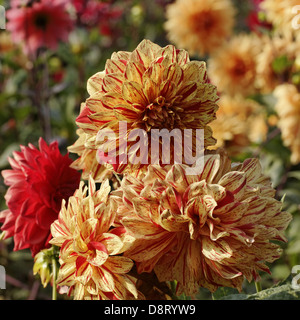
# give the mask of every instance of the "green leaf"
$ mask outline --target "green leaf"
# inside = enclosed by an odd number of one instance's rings
[[[275,287],[261,291],[256,294],[252,295],[251,299],[258,300],[296,300],[300,299],[300,289],[293,289],[291,285],[292,284],[286,284],[279,286]]]
[[[274,61],[272,63],[272,67],[273,71],[277,74],[281,74],[288,68],[292,65],[292,62],[288,60],[288,58],[285,54],[274,59]]]
[[[238,290],[233,288],[225,287],[219,287],[212,295],[213,299],[215,300],[219,300],[226,296],[233,295],[239,295]]]
[[[300,298],[300,289],[293,289],[290,283],[287,284],[285,284],[266,289],[254,294],[233,294],[226,296],[223,297],[219,300],[299,300]]]

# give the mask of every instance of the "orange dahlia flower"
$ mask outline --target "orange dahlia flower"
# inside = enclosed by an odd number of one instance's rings
[[[253,34],[250,35],[246,34],[240,34],[233,37],[223,46],[221,50],[217,52],[209,58],[208,65],[208,73],[211,80],[217,87],[220,92],[231,95],[240,94],[244,96],[250,95],[256,93],[258,88],[257,87],[256,79],[257,71],[257,56],[261,50],[261,39]]]
[[[123,254],[136,262],[138,273],[154,271],[160,281],[178,280],[177,294],[184,292],[189,295],[197,292],[200,285],[212,291],[216,290],[219,286],[234,287],[241,290],[244,277],[249,281],[259,278],[259,271],[270,271],[264,262],[272,262],[280,256],[281,248],[271,240],[286,240],[283,233],[291,219],[291,214],[281,211],[281,202],[274,199],[275,190],[271,186],[270,180],[263,174],[258,159],[248,159],[239,164],[232,164],[225,154],[212,153],[205,156],[205,167],[200,175],[186,176],[185,166],[177,164],[167,167],[149,166],[147,175],[141,180],[129,175],[123,178],[121,188],[114,192],[113,198],[118,208],[117,214],[128,232],[135,240],[131,248]]]
[[[279,117],[278,126],[281,130],[282,134],[282,138],[284,145],[291,149],[291,162],[294,164],[298,164],[300,161],[300,125],[299,127],[300,119],[300,93],[297,88],[297,87],[291,84],[283,84],[276,87],[274,94],[277,99],[277,102],[275,106],[275,109]]]
[[[216,145],[211,147],[211,149],[216,149],[223,146],[231,157],[243,151],[253,143],[258,143],[264,141],[266,137],[268,129],[266,122],[266,117],[263,107],[255,101],[239,96],[232,97],[227,95],[221,95],[219,103],[219,108],[216,114],[218,118],[212,122],[211,126],[214,136],[217,140]]]
[[[297,67],[295,66],[295,62],[300,51],[300,41],[293,41],[285,37],[279,36],[274,36],[272,37],[264,37],[262,50],[259,54],[257,58],[257,82],[261,92],[264,93],[271,93],[276,87],[284,82],[289,82],[292,78],[293,73],[297,73]],[[284,61],[283,67],[279,64],[280,68],[274,68],[274,63],[276,67],[276,65],[280,60]]]
[[[231,1],[225,0],[178,0],[166,7],[166,20],[165,27],[169,40],[173,42],[177,46],[186,49],[192,54],[198,54],[203,55],[212,53],[221,47],[224,41],[231,35],[235,20],[235,10]]]
[[[63,203],[58,219],[51,225],[52,238],[51,243],[57,246],[61,247],[59,260],[61,265],[58,277],[58,285],[62,286],[65,285],[69,287],[68,294],[79,300],[90,299],[126,299],[137,297],[138,293],[135,286],[135,280],[127,274],[133,266],[133,262],[127,257],[119,256],[124,246],[122,239],[123,228],[117,228],[111,229],[114,219],[114,215],[107,205],[107,200],[110,189],[108,180],[102,183],[100,190],[96,191],[94,181],[90,177],[89,184],[89,188],[85,187],[82,181],[79,189],[75,192],[74,196],[70,197],[67,208]]]
[[[113,53],[112,58],[106,61],[105,71],[97,73],[89,79],[87,88],[90,95],[76,122],[86,135],[84,146],[88,149],[96,149],[100,146],[104,147],[103,152],[116,151],[116,157],[119,162],[118,173],[146,167],[141,162],[137,164],[129,161],[120,160],[120,156],[127,154],[129,158],[133,155],[136,141],[129,141],[125,151],[120,152],[122,137],[120,133],[120,123],[126,123],[126,130],[122,135],[127,137],[137,129],[143,129],[149,137],[152,129],[165,129],[170,130],[177,129],[182,131],[186,128],[193,129],[204,129],[204,147],[215,144],[209,124],[215,117],[215,113],[218,107],[216,103],[218,99],[215,86],[209,83],[204,62],[190,61],[187,51],[177,49],[171,45],[162,48],[148,40],[143,40],[133,52],[121,52]],[[105,141],[98,141],[97,133],[101,130],[107,130],[115,134],[115,138]],[[149,138],[148,156],[147,163],[151,163],[151,139]],[[172,145],[170,155],[174,155]]]

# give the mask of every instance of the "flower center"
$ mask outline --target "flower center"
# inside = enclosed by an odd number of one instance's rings
[[[37,28],[45,30],[48,24],[49,20],[49,19],[48,15],[47,15],[43,13],[41,13],[37,14],[34,18],[34,24]]]
[[[191,19],[193,26],[194,30],[197,32],[210,31],[211,29],[214,25],[214,20],[211,14],[211,12],[201,12],[194,14]]]
[[[147,133],[152,129],[161,129],[165,128],[171,130],[175,127],[177,127],[176,122],[180,122],[180,118],[170,103],[166,101],[165,97],[159,96],[156,100],[147,106],[142,119],[145,125]]]

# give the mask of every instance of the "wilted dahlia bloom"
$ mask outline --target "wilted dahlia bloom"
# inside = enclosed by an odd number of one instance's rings
[[[123,228],[117,228],[111,229],[114,219],[114,213],[107,204],[107,200],[110,189],[108,180],[102,183],[100,189],[96,191],[94,180],[90,177],[88,189],[82,182],[79,188],[69,200],[68,205],[63,204],[57,220],[52,224],[51,229],[53,237],[51,243],[57,246],[61,247],[59,260],[61,265],[58,277],[58,285],[62,286],[65,285],[69,287],[68,294],[73,295],[76,300],[95,299],[124,299],[137,298],[139,294],[136,289],[135,284],[135,279],[126,274],[131,270],[133,263],[131,259],[119,255],[123,251],[124,244],[122,240]]]
[[[259,271],[270,271],[264,262],[272,262],[280,256],[281,248],[271,240],[285,240],[283,233],[291,219],[291,214],[281,211],[281,202],[274,199],[275,190],[271,186],[270,180],[262,174],[262,169],[257,159],[248,159],[238,164],[232,164],[227,156],[222,154],[206,154],[203,172],[199,175],[187,176],[185,172],[185,166],[177,164],[169,167],[149,166],[147,175],[141,180],[128,175],[123,178],[121,188],[114,192],[113,198],[118,208],[117,215],[129,234],[135,238],[133,245],[124,254],[136,262],[138,272],[155,272],[160,281],[178,281],[177,294],[184,292],[189,295],[198,291],[200,285],[212,291],[216,290],[219,286],[234,287],[241,290],[244,277],[249,281],[259,278]]]
[[[7,11],[7,16],[8,20],[7,24],[7,28],[12,34],[12,38],[15,43],[19,43],[22,42],[25,52],[33,54],[40,48],[43,47],[54,49],[57,47],[59,41],[66,41],[70,32],[73,28],[73,22],[66,8],[67,1],[63,0],[54,0],[50,1],[46,0],[41,0],[39,1],[27,1],[15,2],[11,9]]]
[[[227,0],[178,0],[166,7],[166,22],[164,26],[167,32],[168,38],[177,46],[186,49],[192,54],[198,54],[203,55],[212,53],[221,47],[224,41],[231,35],[235,20],[235,10],[231,1]]]
[[[151,163],[151,142],[150,135],[153,129],[159,130],[164,129],[169,130],[178,129],[182,133],[185,128],[191,129],[195,137],[197,129],[204,129],[204,147],[215,144],[209,124],[215,117],[217,96],[215,86],[209,83],[206,73],[205,62],[190,61],[187,51],[177,49],[170,45],[162,48],[148,40],[143,40],[133,52],[121,52],[113,53],[112,57],[106,63],[105,70],[96,74],[89,79],[87,88],[90,96],[77,119],[78,126],[86,133],[85,148],[90,149],[96,149],[101,146],[101,152],[107,153],[115,151],[118,172],[130,171],[134,169],[139,169]],[[142,129],[149,144],[147,152],[142,154],[146,161],[136,161],[136,139],[129,136],[136,133],[136,129]],[[107,141],[99,139],[99,132],[109,132],[113,134]],[[121,159],[125,154],[134,159],[129,161]],[[170,152],[171,156],[175,154],[171,143]],[[124,144],[125,137],[127,140]]]
[[[8,209],[0,212],[0,222],[3,223],[1,230],[5,231],[5,238],[14,237],[14,250],[18,250],[30,248],[33,256],[41,250],[47,247],[50,239],[51,239],[50,226],[53,221],[57,219],[63,199],[67,200],[74,192],[78,187],[80,179],[80,173],[69,167],[72,162],[68,155],[62,156],[59,150],[57,142],[53,142],[48,146],[44,140],[40,137],[39,144],[39,150],[31,144],[27,147],[21,145],[21,151],[13,153],[14,158],[8,158],[12,169],[2,171],[4,182],[9,188],[5,196],[5,198]]]
[[[300,125],[299,127],[300,119],[300,93],[297,88],[297,87],[291,84],[281,84],[274,90],[274,94],[277,99],[277,102],[275,106],[275,109],[279,117],[278,126],[281,130],[283,143],[291,150],[291,162],[294,164],[298,164],[300,161]]]
[[[217,87],[220,92],[232,95],[239,94],[246,96],[257,92],[256,76],[257,70],[257,56],[261,49],[261,39],[257,36],[253,34],[250,35],[246,34],[240,34],[233,37],[224,45],[220,51],[210,57],[208,63],[208,74],[211,80]]]

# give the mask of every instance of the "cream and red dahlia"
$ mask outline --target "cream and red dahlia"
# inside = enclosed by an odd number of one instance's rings
[[[65,285],[69,287],[68,294],[74,296],[75,300],[96,299],[130,299],[137,298],[139,294],[135,286],[135,279],[126,274],[131,270],[133,263],[131,259],[120,255],[124,249],[123,237],[124,233],[124,228],[111,228],[114,220],[114,213],[107,203],[108,196],[110,189],[108,180],[102,183],[100,189],[96,190],[94,181],[91,177],[89,180],[89,187],[84,186],[83,181],[73,196],[69,198],[68,205],[63,204],[57,220],[52,224],[51,229],[53,237],[51,244],[61,247],[59,261],[61,265],[59,270],[58,281],[58,285],[63,286]]]
[[[204,62],[190,61],[188,54],[185,50],[179,50],[171,45],[162,48],[148,40],[143,40],[133,52],[114,52],[111,59],[107,60],[104,71],[97,73],[89,79],[87,87],[90,96],[86,101],[85,105],[77,119],[77,125],[86,133],[85,148],[90,149],[97,149],[100,145],[104,152],[116,152],[116,157],[119,162],[117,172],[124,172],[145,167],[145,165],[139,163],[134,165],[129,160],[128,163],[119,159],[125,152],[129,156],[134,154],[136,141],[128,141],[124,152],[123,147],[124,136],[126,137],[136,129],[143,129],[150,137],[151,129],[166,129],[170,131],[174,129],[204,129],[204,143],[205,147],[215,144],[209,124],[215,117],[217,96],[215,86],[209,83]],[[115,134],[115,138],[107,141],[98,141],[97,135],[99,131],[105,129]],[[151,163],[151,140],[149,137],[148,155],[147,163]],[[124,132],[120,133],[120,122],[127,124]],[[174,154],[172,145],[170,155]]]
[[[97,150],[93,149],[88,149],[84,147],[86,136],[82,129],[77,129],[77,133],[79,137],[73,145],[68,147],[68,152],[76,153],[79,157],[71,164],[71,168],[75,169],[82,172],[82,179],[88,180],[90,175],[97,182],[101,182],[108,178],[112,178],[112,171],[105,166],[101,164],[97,161]]]
[[[5,196],[5,198],[8,209],[0,212],[1,231],[5,231],[5,238],[14,237],[14,250],[18,250],[30,248],[33,256],[41,250],[47,247],[50,239],[51,239],[50,226],[57,217],[60,210],[63,199],[67,200],[74,192],[78,187],[80,180],[80,173],[70,167],[72,160],[66,155],[64,156],[60,153],[57,142],[53,142],[48,146],[44,140],[40,137],[39,144],[39,150],[31,144],[26,147],[21,145],[21,152],[13,152],[13,158],[8,158],[12,169],[2,171],[4,182],[9,188]]]
[[[70,15],[67,11],[67,1],[63,0],[54,0],[50,1],[46,0],[42,0],[38,1],[15,1],[11,9],[7,11],[7,17],[8,19],[7,28],[12,34],[12,40],[16,43],[22,43],[23,46],[26,53],[34,54],[40,48],[44,47],[52,49],[55,49],[60,41],[66,41],[70,32],[73,28],[74,24]]]
[[[199,55],[211,54],[222,47],[222,45],[231,35],[234,26],[235,18],[235,9],[233,3],[228,0],[178,0],[166,7],[166,22],[164,26],[167,32],[168,38],[177,46],[186,49],[192,54],[201,54]]]
[[[262,174],[262,169],[257,159],[248,159],[238,164],[231,163],[225,154],[212,153],[205,156],[205,163],[203,171],[200,175],[186,176],[185,166],[177,164],[167,167],[149,166],[147,175],[141,180],[129,175],[123,178],[121,188],[114,192],[113,198],[118,208],[117,215],[129,234],[135,238],[133,245],[124,254],[136,262],[138,273],[154,271],[160,281],[178,281],[177,294],[184,292],[189,295],[198,291],[199,285],[215,291],[219,286],[234,287],[241,291],[243,279],[250,280],[259,278],[259,271],[270,272],[265,262],[272,262],[280,256],[281,248],[271,240],[286,240],[283,233],[291,219],[291,214],[281,211],[281,202],[274,199],[275,190],[271,186],[270,180]]]

